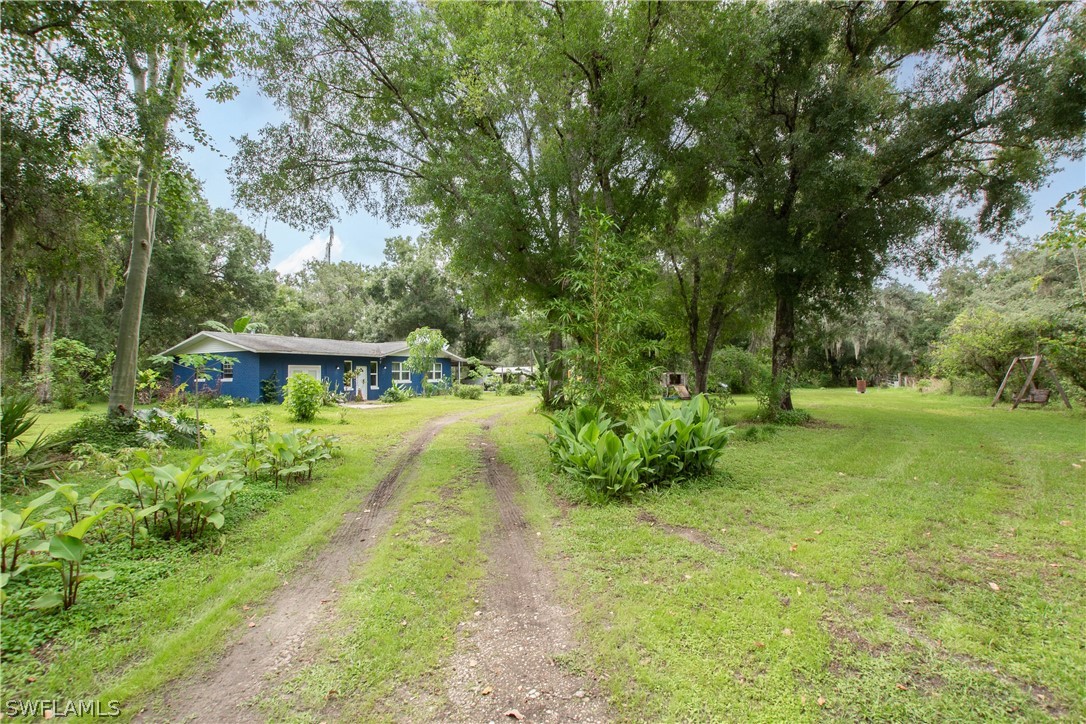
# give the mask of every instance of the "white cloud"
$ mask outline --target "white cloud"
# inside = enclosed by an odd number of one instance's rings
[[[310,237],[310,240],[290,254],[284,259],[275,265],[275,269],[283,275],[296,273],[301,270],[310,259],[323,259],[325,256],[328,237],[321,235]],[[331,258],[333,262],[342,260],[343,242],[337,233],[333,238]]]

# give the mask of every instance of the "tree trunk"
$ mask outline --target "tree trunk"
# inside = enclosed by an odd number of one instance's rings
[[[37,342],[35,351],[37,387],[36,392],[37,398],[40,403],[48,403],[52,397],[52,358],[56,326],[57,295],[55,285],[50,285],[47,297],[41,335]]]
[[[155,210],[158,187],[157,178],[146,164],[141,164],[137,179],[137,193],[134,213],[132,246],[126,279],[124,296],[120,319],[111,390],[109,398],[108,410],[111,415],[129,415],[133,411],[137,373],[142,309],[154,238]]]
[[[791,376],[794,368],[795,314],[795,295],[789,291],[778,290],[777,295],[772,348],[772,377],[775,384],[783,387],[780,403],[780,410],[789,411],[793,409],[790,391],[784,384]]]
[[[561,405],[560,395],[565,379],[565,364],[558,358],[564,347],[561,331],[553,330],[549,333],[548,342],[548,348],[542,371],[546,374],[546,385],[542,391],[544,407],[548,409],[556,409]]]
[[[692,359],[695,376],[695,389],[696,393],[703,393],[707,392],[708,376],[708,370],[711,357],[711,350],[709,355],[703,356],[692,355]]]

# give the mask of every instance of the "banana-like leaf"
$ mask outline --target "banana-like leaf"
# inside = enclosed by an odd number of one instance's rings
[[[48,592],[29,604],[29,608],[37,610],[49,610],[57,608],[63,605],[64,601],[60,593],[56,592]]]
[[[86,546],[80,538],[69,535],[62,534],[58,534],[53,536],[49,543],[48,553],[55,558],[76,563],[81,563],[86,551]]]

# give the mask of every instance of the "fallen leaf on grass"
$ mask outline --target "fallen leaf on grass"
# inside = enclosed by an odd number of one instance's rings
[[[823,530],[819,529],[820,530],[815,530],[814,532],[816,536],[822,534]]]
[[[1077,469],[1081,469],[1082,467],[1082,465],[1077,463],[1072,463],[1071,466]]]
[[[912,599],[905,599],[901,601],[904,604],[914,604],[916,600]]]
[[[1065,526],[1071,526],[1071,523],[1072,524],[1070,520],[1061,520],[1058,525]]]
[[[1056,563],[1052,563],[1048,565],[1053,568],[1058,568],[1062,567],[1062,564]]]
[[[402,619],[400,623],[401,626],[407,626],[408,623],[406,619]]]
[[[826,704],[826,700],[823,696],[819,696],[817,700],[818,705],[821,707],[825,705]]]
[[[782,635],[791,637],[793,634],[792,630],[790,628],[786,628],[782,630]]]
[[[808,542],[814,542],[816,538],[812,537],[807,537],[803,539]]]
[[[255,627],[256,625],[256,623],[251,621],[249,622],[248,623],[248,627],[251,628]]]
[[[905,691],[909,689],[906,685],[898,683],[896,686],[896,688],[902,691]]]
[[[842,472],[838,472],[837,475],[843,477],[847,476],[846,475],[846,473]]]
[[[1000,588],[996,583],[992,582],[988,582],[988,585],[991,590],[996,591],[1000,591]]]
[[[36,677],[29,676],[25,678],[27,683],[32,683],[36,681]]]
[[[510,709],[502,715],[506,717],[511,717],[517,720],[523,720],[524,716],[516,709]]]
[[[798,544],[793,544],[789,547],[790,552],[796,552],[798,547]]]
[[[243,605],[242,607],[243,611],[247,611],[250,610],[251,607],[248,605]]]
[[[754,641],[754,646],[758,648],[765,648],[765,643],[761,641]]]

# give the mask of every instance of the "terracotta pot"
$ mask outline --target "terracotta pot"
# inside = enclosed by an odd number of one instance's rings
[[[866,380],[861,379],[857,379],[856,386],[856,391],[861,394],[865,393],[867,386]]]

